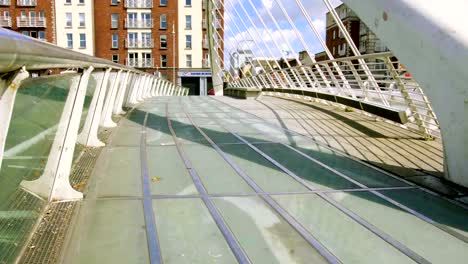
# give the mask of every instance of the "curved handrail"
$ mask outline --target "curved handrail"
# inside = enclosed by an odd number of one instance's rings
[[[21,69],[24,65],[27,70],[38,70],[56,68],[86,68],[92,66],[95,68],[107,68],[120,69],[135,72],[144,73],[140,71],[105,59],[95,57],[61,47],[23,35],[0,27],[0,73],[15,71]]]

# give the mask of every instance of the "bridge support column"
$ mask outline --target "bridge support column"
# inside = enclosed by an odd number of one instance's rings
[[[81,77],[74,79],[70,88],[69,94],[66,101],[47,163],[44,170],[44,174],[38,179],[33,181],[22,181],[21,186],[25,189],[50,201],[63,200],[73,200],[82,199],[83,194],[73,189],[69,182],[69,178],[72,164],[73,156],[79,128],[88,83],[91,73],[94,69],[92,66],[84,71]]]
[[[101,119],[101,126],[109,128],[114,127],[118,126],[117,125],[112,119],[112,115],[114,104],[116,99],[121,76],[122,70],[119,70],[117,73],[115,78],[112,84],[111,90],[109,92],[106,98]]]
[[[0,80],[0,90],[1,94],[0,101],[0,168],[3,158],[4,150],[7,136],[13,111],[14,104],[18,88],[19,88],[23,80],[29,77],[29,73],[23,68],[7,78]]]
[[[117,95],[117,97],[115,101],[113,112],[113,114],[117,115],[121,115],[125,114],[125,111],[123,111],[122,107],[126,91],[127,91],[128,83],[130,75],[130,71],[127,71],[121,84],[121,86]]]
[[[78,136],[77,142],[83,145],[91,147],[100,147],[106,145],[98,139],[98,130],[102,112],[103,106],[104,101],[107,89],[109,77],[111,72],[112,68],[108,68],[104,73],[103,76],[98,84],[95,89],[91,103],[85,123],[81,132]]]
[[[444,154],[445,178],[450,181],[468,187],[468,95],[468,76],[466,72],[466,61],[468,61],[468,32],[466,28],[466,9],[453,7],[466,7],[466,0],[454,0],[448,4],[444,1],[404,0],[343,0],[379,37],[394,53],[418,82],[428,97],[436,113],[441,129],[444,148]]]

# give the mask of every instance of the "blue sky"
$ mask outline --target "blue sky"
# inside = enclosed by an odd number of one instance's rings
[[[324,50],[323,49],[297,4],[295,0],[225,0],[225,44],[226,56],[225,60],[227,63],[229,52],[238,48],[251,48],[257,57],[269,57],[273,56],[279,58],[282,52],[295,54],[305,49],[298,37],[296,33],[290,25],[276,1],[278,1],[282,3],[293,22],[304,39],[309,49],[313,54]],[[313,23],[325,40],[325,15],[328,10],[322,0],[300,0],[311,18]],[[279,30],[275,25],[268,12],[268,10],[278,23]],[[338,0],[332,0],[332,5],[335,7],[342,3]],[[241,4],[242,4],[252,21],[247,18]],[[251,2],[255,7],[259,15],[257,15],[252,7]],[[253,24],[258,27],[255,31]],[[262,19],[265,24],[266,28],[263,26]],[[269,47],[271,52],[267,51]]]

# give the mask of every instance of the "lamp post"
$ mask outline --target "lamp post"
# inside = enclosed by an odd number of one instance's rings
[[[177,87],[176,78],[176,48],[175,34],[176,36],[175,27],[175,23],[173,20],[172,31],[171,33],[173,37],[173,79],[174,85],[176,85]]]

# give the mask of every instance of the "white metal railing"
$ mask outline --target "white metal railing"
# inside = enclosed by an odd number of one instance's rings
[[[37,0],[17,0],[17,6],[36,6],[37,4]]]
[[[229,87],[243,87],[247,83],[263,83],[260,81],[276,76],[275,85],[283,89],[296,89],[314,91],[327,94],[351,98],[373,103],[382,107],[389,107],[408,112],[408,127],[430,136],[440,138],[440,128],[435,114],[427,98],[419,85],[396,59],[392,53],[386,52],[359,56],[342,58],[305,65],[288,68],[260,74],[249,74],[254,76],[233,81],[229,83]],[[370,72],[366,72],[357,59],[364,59],[369,68]],[[335,64],[341,69],[342,77],[336,69]],[[369,75],[373,76],[372,80]]]
[[[134,8],[136,9],[141,8],[145,9],[146,8],[153,8],[153,0],[125,0],[125,8]]]
[[[11,4],[10,0],[0,0],[0,6],[7,6],[11,5]]]
[[[17,17],[17,27],[38,27],[45,28],[46,26],[46,18],[42,17]]]
[[[58,113],[59,120],[52,122],[48,121],[42,132],[29,138],[22,138],[23,142],[15,142],[20,145],[31,140],[35,140],[39,137],[44,138],[43,133],[47,132],[48,139],[53,138],[51,145],[38,150],[29,143],[21,147],[21,151],[28,151],[31,155],[48,157],[42,175],[36,180],[23,180],[20,184],[21,188],[27,189],[35,197],[41,197],[46,201],[77,200],[83,197],[82,193],[75,190],[70,186],[70,175],[76,142],[90,148],[104,146],[98,138],[98,127],[111,127],[116,126],[112,119],[112,115],[124,113],[122,107],[126,105],[131,106],[152,97],[164,95],[188,95],[188,90],[148,73],[103,59],[87,55],[30,38],[9,30],[0,28],[0,89],[2,93],[0,100],[0,167],[5,156],[14,155],[11,151],[5,153],[6,142],[9,129],[18,127],[10,127],[17,93],[21,88],[24,80],[30,78],[30,71],[39,71],[60,70],[74,68],[59,80],[70,78],[65,82],[61,82],[65,87],[67,94]],[[28,92],[37,88],[35,81],[45,81],[50,83],[54,76],[36,78],[25,84]],[[131,65],[143,68],[153,66],[153,58],[126,62]],[[86,96],[91,89],[92,99],[86,113],[83,109]],[[44,111],[46,120],[50,108],[48,104],[37,104],[44,108],[37,111]],[[81,116],[86,116],[80,133],[80,124],[82,120]],[[102,81],[93,83],[89,82],[91,78]],[[32,91],[31,96],[37,94]],[[43,100],[39,96],[37,100]]]
[[[0,27],[11,27],[12,25],[11,17],[4,16],[0,16]]]
[[[141,68],[150,68],[154,67],[154,59],[152,58],[141,59],[127,58],[126,63],[126,65],[130,67]]]
[[[125,19],[125,27],[128,28],[153,28],[153,19]]]
[[[154,48],[154,39],[126,39],[125,42],[125,47],[128,48]]]

